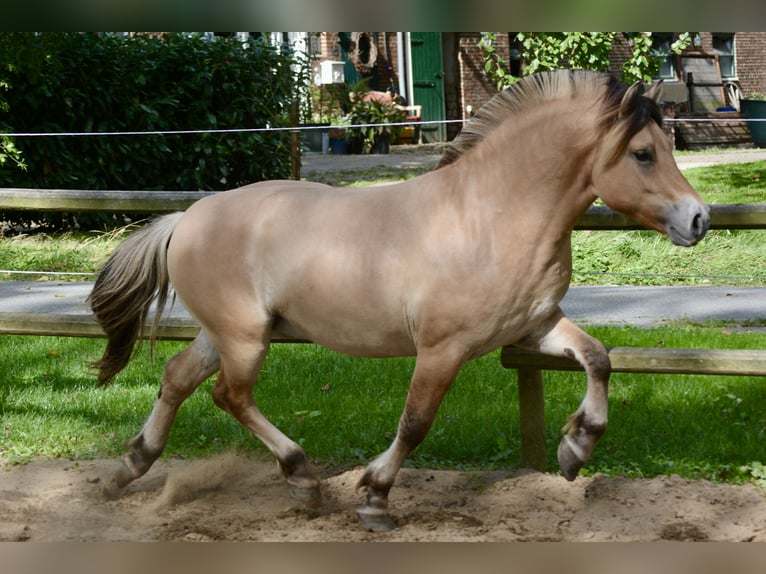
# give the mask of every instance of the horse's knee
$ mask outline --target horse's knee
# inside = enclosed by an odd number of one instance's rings
[[[611,373],[611,362],[606,348],[600,340],[590,336],[586,336],[580,344],[578,352],[565,348],[565,354],[579,361],[591,377],[601,380],[608,380]]]
[[[588,363],[591,369],[591,375],[607,383],[611,373],[611,362],[607,350],[603,345],[599,343],[600,347],[596,352],[593,352],[588,355]]]

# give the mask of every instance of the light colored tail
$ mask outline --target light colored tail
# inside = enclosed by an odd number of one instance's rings
[[[169,277],[167,263],[167,251],[170,239],[177,224],[183,213],[175,213],[158,218],[123,241],[109,258],[97,277],[94,287],[87,300],[97,320],[107,336],[108,342],[102,358],[90,365],[98,370],[98,385],[105,385],[129,363],[136,342],[140,335],[152,302],[157,299],[157,306],[151,336],[153,341],[155,328],[167,301],[169,289]]]

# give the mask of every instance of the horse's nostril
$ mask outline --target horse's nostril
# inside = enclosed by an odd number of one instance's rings
[[[709,218],[701,212],[697,212],[694,216],[692,220],[692,231],[695,237],[702,238],[706,233],[708,229],[709,222]]]
[[[693,218],[692,224],[692,228],[695,234],[699,234],[699,232],[701,228],[701,217],[702,217],[700,213],[697,213]]]

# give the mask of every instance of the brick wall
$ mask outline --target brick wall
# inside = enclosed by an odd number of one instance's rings
[[[737,32],[735,36],[735,48],[736,68],[743,96],[747,96],[755,92],[766,93],[766,67],[763,62],[766,57],[766,33],[760,32]]]
[[[340,48],[338,40],[338,32],[325,32],[320,35],[321,57],[322,60],[340,61]]]
[[[478,45],[481,38],[480,33],[460,33],[457,48],[458,67],[460,82],[460,100],[461,104],[458,109],[459,115],[454,119],[463,119],[470,116],[469,109],[474,113],[495,94],[497,90],[491,79],[484,71],[484,61],[482,52]],[[508,61],[509,39],[508,33],[496,32],[496,46],[499,56]]]
[[[621,79],[622,71],[624,63],[629,59],[632,53],[632,48],[629,43],[629,41],[623,34],[618,34],[613,44],[610,59],[610,66],[608,70],[608,73],[618,79]]]

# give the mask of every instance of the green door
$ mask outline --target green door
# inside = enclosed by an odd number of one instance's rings
[[[436,121],[445,119],[445,108],[441,33],[411,32],[410,45],[412,63],[413,91],[412,104],[422,106],[422,121]],[[427,143],[446,141],[446,128],[444,124],[430,124],[422,127],[423,141]]]

